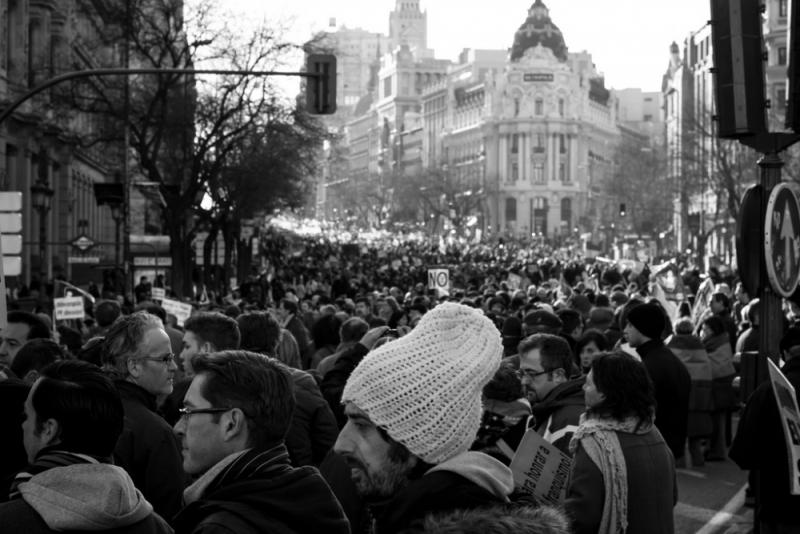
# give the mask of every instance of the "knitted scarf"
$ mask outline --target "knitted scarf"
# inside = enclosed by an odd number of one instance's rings
[[[285,445],[280,444],[268,449],[247,449],[230,455],[219,462],[184,490],[184,502],[188,505],[210,494],[233,481],[259,477],[267,475],[276,476],[291,470],[289,455]]]
[[[9,495],[9,499],[14,499],[22,496],[19,490],[19,485],[28,481],[36,475],[55,467],[62,467],[75,464],[88,463],[98,463],[102,461],[105,463],[111,463],[110,458],[99,459],[88,455],[59,450],[53,447],[49,447],[41,450],[37,455],[34,461],[23,471],[17,474],[11,484]]]
[[[653,425],[652,420],[645,422],[637,429],[640,420],[634,417],[618,420],[589,417],[584,413],[580,418],[580,423],[570,442],[569,449],[573,455],[579,442],[589,457],[602,473],[605,492],[603,511],[598,534],[617,534],[625,532],[628,524],[627,513],[628,497],[627,468],[617,432],[643,434],[649,432]]]

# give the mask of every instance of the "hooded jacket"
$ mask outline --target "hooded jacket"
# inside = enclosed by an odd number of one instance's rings
[[[432,514],[448,513],[457,510],[468,510],[506,503],[514,488],[513,477],[510,469],[499,461],[483,453],[472,451],[468,451],[439,464],[430,469],[421,477],[411,481],[408,485],[386,501],[370,504],[370,511],[375,521],[375,533],[380,534],[389,534],[409,531],[420,530],[426,518]]]
[[[586,379],[582,377],[560,384],[548,393],[542,401],[532,406],[532,412],[536,422],[536,430],[548,441],[565,453],[569,455],[569,442],[578,426],[581,414],[585,411],[585,401],[583,387]]]
[[[473,510],[460,510],[446,514],[429,516],[424,523],[422,533],[439,534],[570,534],[570,525],[563,511],[547,506],[538,507],[507,505],[500,505]]]
[[[17,533],[34,534],[56,532],[99,532],[119,534],[167,534],[173,531],[162,518],[153,512],[153,508],[136,488],[128,474],[120,467],[102,463],[90,463],[51,468],[36,475],[19,485],[21,497],[0,505],[0,534]]]
[[[349,526],[341,507],[317,469],[312,467],[291,467],[285,446],[281,445],[269,450],[251,449],[225,459],[211,470],[211,477],[204,475],[184,492],[188,505],[175,517],[174,524],[176,533],[209,534],[303,534],[308,533],[349,534]],[[201,490],[197,490],[198,485],[203,485],[203,477],[212,479]],[[194,493],[200,494],[189,498]]]

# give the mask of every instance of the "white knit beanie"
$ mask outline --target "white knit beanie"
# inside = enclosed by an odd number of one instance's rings
[[[364,411],[374,424],[386,430],[391,437],[427,463],[438,464],[468,450],[472,444],[479,428],[482,413],[481,396],[483,387],[499,368],[503,352],[500,332],[480,310],[456,303],[443,303],[424,315],[416,327],[407,335],[382,345],[364,357],[348,379],[342,395],[342,402],[351,402]]]

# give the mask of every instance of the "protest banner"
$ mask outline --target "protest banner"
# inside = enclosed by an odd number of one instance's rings
[[[789,463],[788,469],[791,474],[790,479],[790,494],[795,495],[800,495],[800,412],[797,402],[795,389],[771,358],[767,358],[771,382],[784,432]]]
[[[79,296],[77,297],[66,297],[53,299],[54,307],[54,315],[56,320],[83,319],[84,317],[84,298]]]
[[[449,276],[449,269],[428,269],[428,289],[436,289],[445,294],[449,294],[450,283]]]
[[[165,290],[164,288],[160,288],[154,287],[151,291],[151,295],[153,300],[163,301],[166,296]]]
[[[192,311],[192,307],[190,304],[170,299],[164,298],[162,301],[162,306],[167,314],[171,314],[176,317],[178,326],[183,326],[185,320],[191,316]]]
[[[566,493],[567,485],[571,468],[571,458],[546,440],[537,432],[533,429],[529,429],[524,436],[519,445],[510,465],[513,475],[515,487],[519,490],[533,496],[538,503],[542,504],[559,505],[563,503]]]

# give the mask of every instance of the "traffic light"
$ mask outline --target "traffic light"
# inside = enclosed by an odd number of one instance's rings
[[[790,0],[789,5],[789,15],[787,40],[788,46],[788,66],[787,75],[788,79],[787,98],[786,127],[792,130],[796,133],[800,133],[800,26],[800,0]]]
[[[619,206],[619,216],[621,217],[625,217],[626,215],[626,204],[624,203],[620,203]]]
[[[761,0],[711,0],[711,31],[715,79],[716,115],[719,138],[738,138],[766,131],[766,101],[764,83],[764,66],[763,61]]]
[[[314,75],[305,77],[305,91],[306,109],[313,114],[333,114],[336,110],[336,87],[337,83],[336,66],[336,57],[331,54],[309,54],[306,59],[306,72]]]

